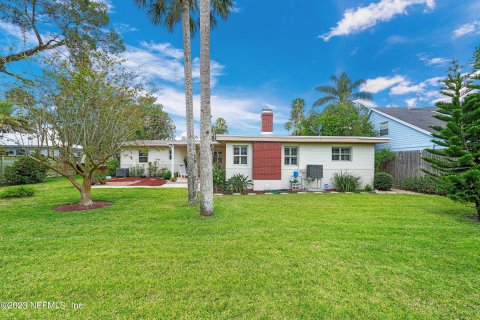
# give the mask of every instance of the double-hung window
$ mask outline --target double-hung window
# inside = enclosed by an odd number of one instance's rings
[[[335,161],[351,161],[351,148],[335,147],[333,147],[332,150],[332,160]]]
[[[139,163],[148,163],[148,150],[139,150]]]
[[[236,145],[238,146],[233,146],[233,163],[236,165],[247,165],[247,160],[248,146],[244,145]]]
[[[213,151],[213,164],[219,166],[223,165],[222,164],[222,152],[220,151]]]
[[[287,165],[291,165],[295,166],[298,165],[298,147],[284,147],[284,164]]]
[[[388,135],[389,131],[388,125],[388,121],[384,121],[386,122],[381,122],[380,125],[380,132],[379,130],[380,136],[384,136]]]

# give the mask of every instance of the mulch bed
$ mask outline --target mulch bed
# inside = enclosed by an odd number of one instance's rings
[[[78,203],[74,203],[61,205],[54,208],[54,211],[61,212],[71,212],[80,211],[91,210],[106,207],[111,205],[113,203],[106,201],[94,201],[94,203],[93,204],[89,206],[85,206]]]
[[[109,180],[107,180],[107,185],[109,181],[110,182],[132,182],[132,184],[128,184],[128,186],[160,186],[165,184],[166,182],[167,181],[161,178],[151,178],[131,177],[127,177],[125,178],[113,178]]]

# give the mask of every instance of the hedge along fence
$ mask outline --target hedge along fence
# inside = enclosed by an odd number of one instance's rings
[[[13,164],[17,159],[21,157],[22,156],[0,156],[0,176],[3,176],[5,172],[5,168]],[[59,174],[52,170],[47,170],[47,177],[56,177],[60,176]],[[0,182],[1,184],[1,180],[0,178]]]
[[[401,182],[405,177],[410,176],[418,176],[422,177],[426,175],[421,169],[426,169],[435,172],[432,168],[430,163],[422,159],[423,157],[440,159],[445,158],[430,153],[425,150],[414,150],[410,151],[399,151],[395,152],[395,158],[383,165],[380,171],[390,173],[393,177],[393,181],[395,186],[399,186]]]

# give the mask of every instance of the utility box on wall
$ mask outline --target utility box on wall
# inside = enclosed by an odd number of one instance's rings
[[[323,177],[323,165],[307,165],[307,179],[315,179],[313,180],[322,179]]]

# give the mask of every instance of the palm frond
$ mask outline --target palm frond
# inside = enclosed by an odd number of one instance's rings
[[[373,99],[373,97],[371,93],[362,91],[360,92],[358,92],[351,95],[351,98],[354,100],[360,99],[361,100],[372,101]]]
[[[334,96],[325,96],[327,97],[323,97],[315,101],[313,105],[315,107],[321,106],[328,103],[336,100],[336,97]]]
[[[338,91],[337,88],[330,86],[319,86],[315,88],[315,90],[328,95],[336,96],[338,95]]]

